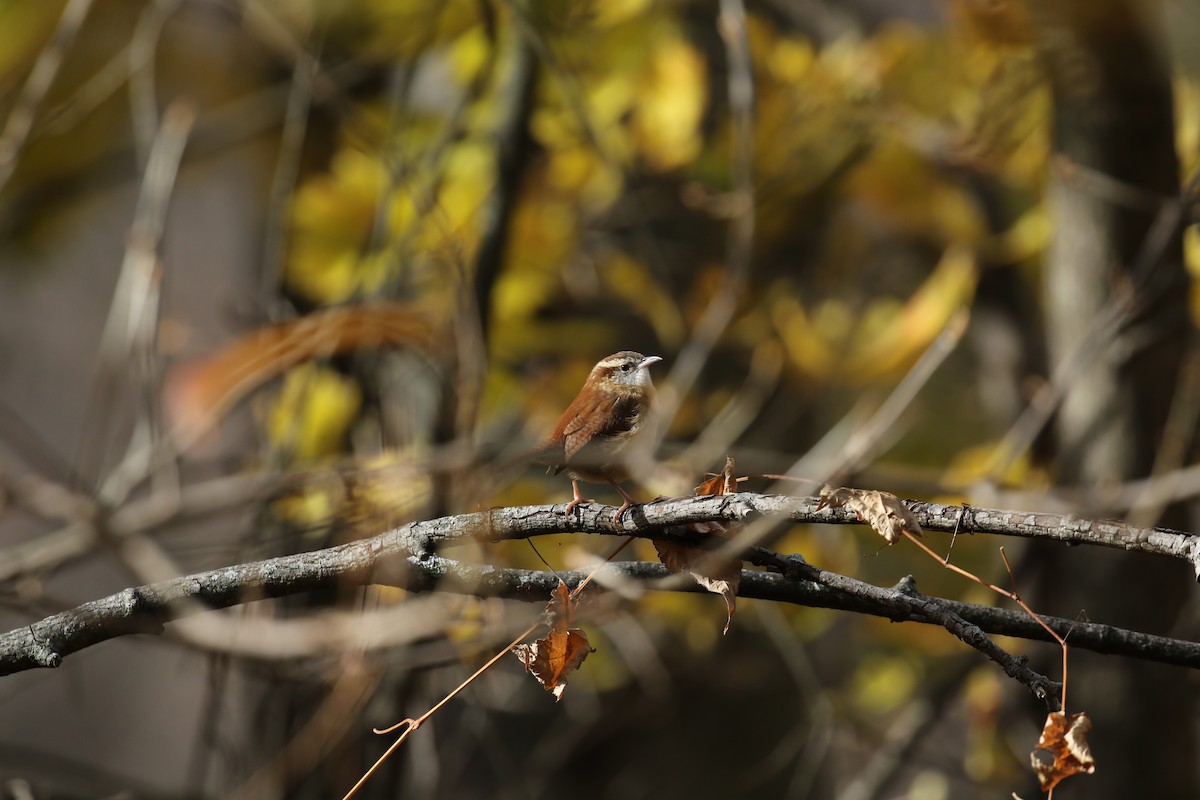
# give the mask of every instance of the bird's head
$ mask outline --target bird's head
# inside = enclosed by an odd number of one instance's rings
[[[649,367],[662,360],[660,356],[648,356],[632,351],[622,351],[606,357],[597,363],[590,374],[588,382],[615,391],[623,393],[640,390],[654,390]]]

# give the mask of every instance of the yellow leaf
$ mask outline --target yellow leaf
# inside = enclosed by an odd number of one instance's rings
[[[769,59],[767,66],[773,76],[781,82],[792,83],[800,81],[814,64],[815,56],[812,45],[804,40],[789,38],[781,38],[771,47]]]
[[[369,51],[380,55],[418,56],[433,46],[447,41],[470,28],[481,25],[481,8],[477,0],[408,0],[398,3],[393,0],[366,0],[363,9],[353,9],[356,4],[323,0],[322,5],[341,12],[354,19],[343,23],[366,27],[370,37]]]
[[[901,231],[923,236],[941,245],[956,243],[973,244],[981,241],[987,233],[987,225],[975,200],[969,192],[961,186],[947,181],[942,171],[901,140],[893,138],[883,140],[852,175],[848,182],[848,188],[889,224]]]
[[[853,380],[864,381],[907,369],[945,327],[956,312],[968,305],[975,288],[977,273],[974,253],[963,247],[950,247],[944,253],[937,266],[922,286],[896,311],[890,324],[881,327],[867,339],[854,342],[852,351],[847,354],[843,366],[845,375]]]
[[[827,328],[812,321],[801,303],[789,292],[771,292],[775,298],[770,308],[773,321],[779,332],[789,359],[796,368],[807,375],[815,377],[829,375],[834,369],[835,357],[826,335],[827,331],[846,328],[832,320]],[[829,305],[828,310],[837,315],[837,308]],[[848,321],[849,315],[844,315],[844,319]]]
[[[902,657],[874,656],[865,658],[853,676],[853,688],[850,693],[854,703],[862,713],[873,716],[887,713],[909,699],[918,683],[919,675],[912,661]]]
[[[0,29],[4,30],[5,35],[0,37],[0,79],[12,93],[12,83],[29,65],[46,44],[54,31],[65,5],[65,0],[36,3],[24,2],[11,2],[0,3]]]
[[[627,303],[652,326],[661,343],[669,349],[677,348],[686,333],[676,300],[660,287],[643,265],[622,253],[616,253],[606,261],[601,271],[606,287]]]
[[[449,49],[448,59],[455,76],[459,82],[464,84],[474,78],[489,60],[492,55],[493,45],[483,25],[472,27],[458,37]]]
[[[699,131],[699,125],[707,100],[706,76],[703,58],[693,47],[681,40],[670,40],[655,48],[648,72],[636,96],[635,134],[641,154],[652,167],[662,170],[677,168],[694,160],[699,153],[702,143]]]
[[[385,177],[378,160],[352,148],[342,148],[332,159],[330,172],[310,180],[296,191],[291,210],[292,240],[284,277],[289,289],[321,305],[342,302],[354,295],[360,286],[362,278],[360,252],[374,222],[376,205]]]
[[[592,25],[599,28],[607,28],[631,20],[635,19],[647,11],[651,0],[595,0],[592,6]]]
[[[1006,231],[1001,236],[1002,257],[1013,262],[1022,261],[1032,258],[1043,252],[1049,243],[1052,227],[1044,206],[1038,205],[1024,212],[1016,222]]]
[[[1002,452],[1001,447],[1005,443],[1001,440],[988,442],[961,450],[951,458],[949,463],[942,475],[942,481],[946,486],[967,488],[975,485],[981,480],[986,479],[997,480],[1008,486],[1026,486],[1037,476],[1033,473],[1028,452],[1013,461],[1003,475],[993,475],[998,453]]]
[[[360,407],[361,395],[357,385],[353,380],[331,369],[311,364],[306,364],[290,371],[285,377],[283,385],[268,414],[267,429],[271,442],[283,447],[297,460],[308,460],[338,452]]]

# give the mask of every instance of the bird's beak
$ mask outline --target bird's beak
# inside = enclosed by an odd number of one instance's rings
[[[648,367],[653,364],[662,361],[662,358],[658,356],[647,356],[638,365],[638,369],[642,369]]]

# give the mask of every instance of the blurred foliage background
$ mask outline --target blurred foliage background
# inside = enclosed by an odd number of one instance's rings
[[[1123,515],[1187,527],[1186,490],[1146,502],[1129,480],[1191,464],[1196,384],[1191,345],[1199,251],[1189,198],[1169,206],[1197,166],[1200,108],[1194,49],[1200,17],[1192,3],[992,0],[579,0],[120,0],[0,3],[0,286],[0,450],[11,502],[1,517],[7,628],[155,575],[102,532],[53,551],[48,536],[78,533],[75,506],[29,489],[62,486],[107,514],[172,492],[182,502],[143,526],[179,573],[345,541],[414,519],[497,505],[566,501],[568,481],[496,468],[549,430],[599,357],[625,348],[665,357],[656,374],[665,418],[657,462],[638,477],[639,497],[685,494],[731,453],[743,475],[797,473],[945,501]],[[586,621],[598,648],[558,706],[514,664],[504,662],[423,728],[363,790],[363,797],[637,797],[958,798],[1037,794],[1026,760],[1041,727],[1038,708],[993,667],[939,630],[744,600],[726,638],[719,598],[656,594]],[[8,797],[339,797],[388,744],[369,730],[424,711],[537,613],[527,605],[446,595],[444,634],[388,648],[285,659],[203,648],[185,638],[106,643],[51,674],[15,675],[1,687],[0,771]],[[1096,719],[1097,777],[1058,789],[1060,797],[1195,797],[1194,686],[1183,676],[1149,677],[1120,663],[1074,702],[1117,706]],[[1140,579],[1119,554],[1102,556],[1127,585],[1091,584],[1035,549],[1012,542],[1009,554],[1041,611],[1195,637],[1195,607],[1185,574]],[[921,557],[855,529],[795,528],[777,544],[821,566],[887,586],[912,573],[925,593],[992,603],[992,598]],[[844,464],[854,433],[964,311],[967,333],[882,437]],[[1119,362],[1104,397],[1142,390],[1145,403],[1110,404],[1077,435],[1037,415],[1067,398],[1093,362]],[[283,617],[411,602],[401,591],[378,588],[246,606],[247,616]],[[557,536],[537,545],[551,566],[577,566],[610,544]],[[1055,294],[1056,247],[1087,254],[1103,274]],[[992,544],[959,541],[954,560],[998,582],[1005,574]],[[543,564],[526,544],[479,547],[473,560],[538,569]],[[1146,380],[1128,373],[1147,338],[1179,349]],[[1072,227],[1062,205],[1073,190],[1104,206],[1103,223]],[[1143,424],[1121,453],[1086,450],[1127,417]],[[1145,599],[1149,616],[1113,619],[1099,598],[1127,593]],[[1007,641],[1053,674],[1057,649]],[[1076,371],[1052,377],[1080,341],[1097,343]],[[1161,243],[1148,233],[1167,207],[1180,213]],[[1163,118],[1167,125],[1105,138],[1108,128]],[[1099,658],[1078,657],[1072,670],[1100,674]],[[1172,744],[1144,742],[1150,719]],[[1160,686],[1162,705],[1129,693]],[[1124,231],[1111,252],[1088,248]]]

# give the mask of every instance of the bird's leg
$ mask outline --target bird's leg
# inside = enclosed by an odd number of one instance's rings
[[[624,513],[630,508],[639,504],[632,496],[628,494],[618,482],[609,480],[610,482],[624,498],[624,503],[619,507],[614,516],[614,522],[619,523]]]
[[[564,514],[569,516],[574,508],[580,505],[590,504],[596,502],[592,499],[585,499],[581,494],[578,479],[572,479],[573,495],[573,500],[565,507]]]

